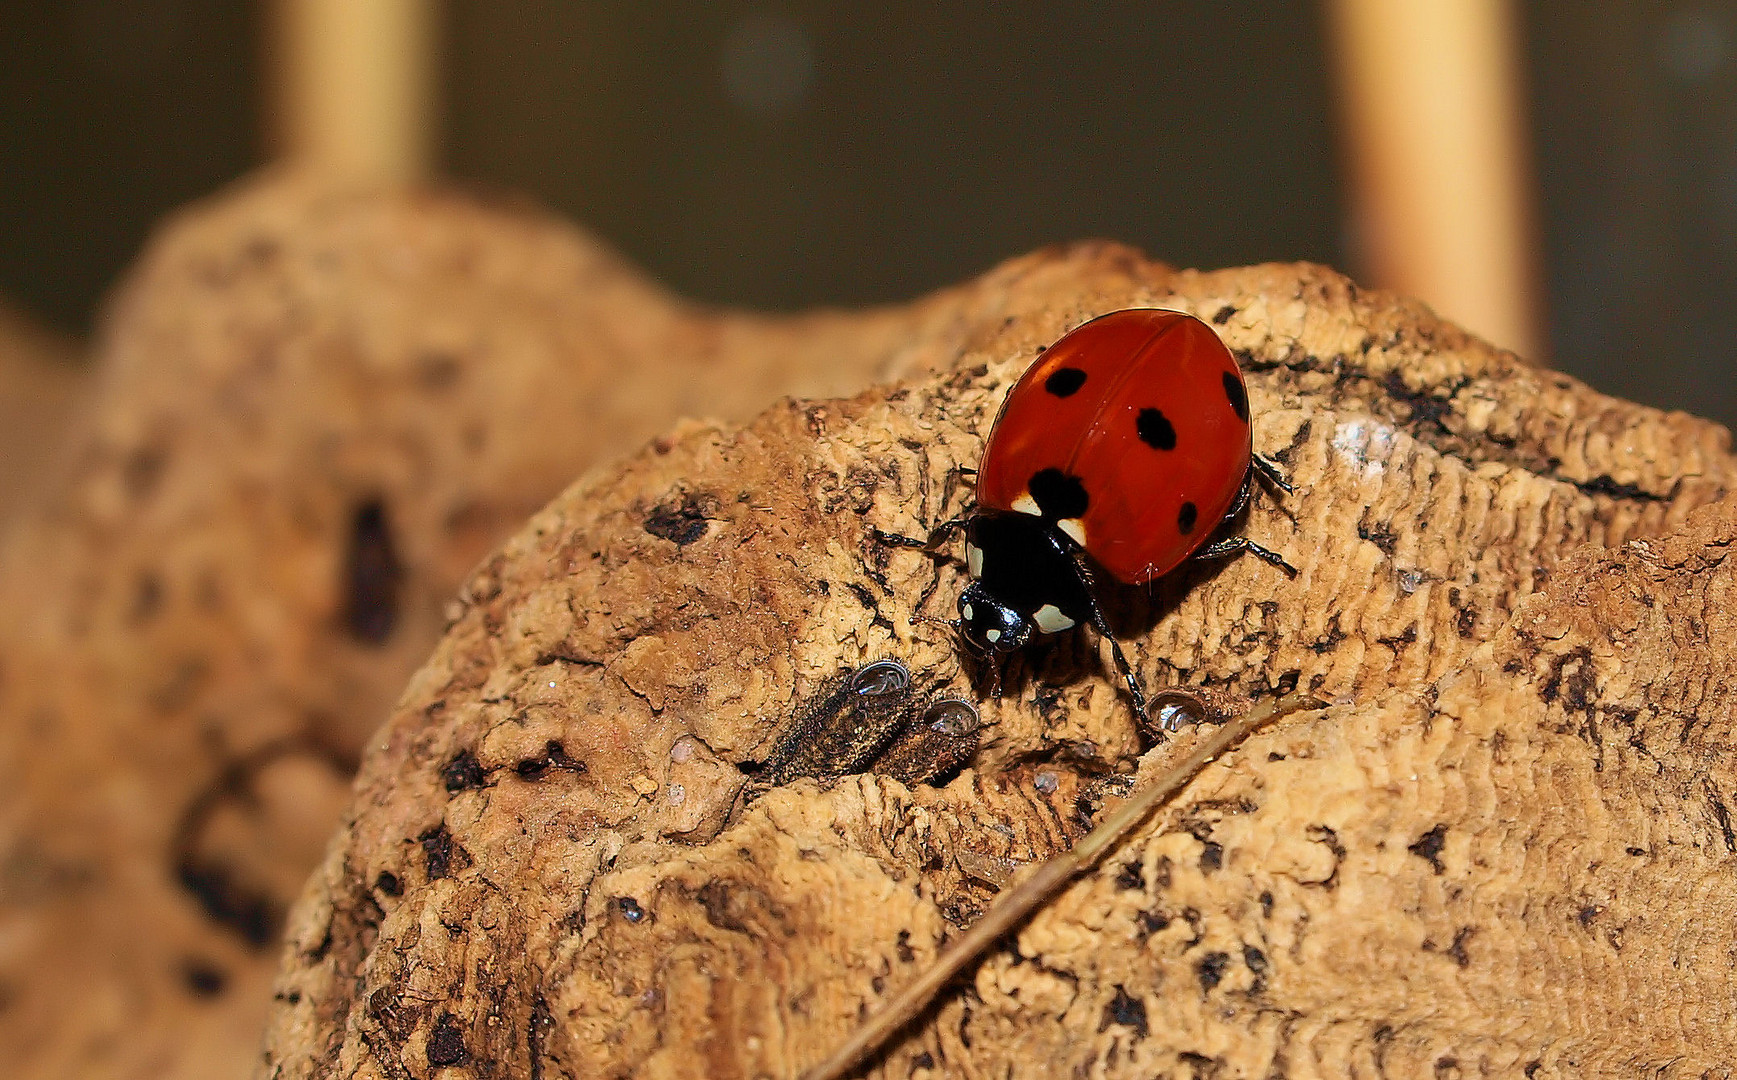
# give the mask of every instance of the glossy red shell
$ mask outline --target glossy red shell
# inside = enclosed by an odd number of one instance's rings
[[[1028,495],[1033,475],[1052,468],[1079,479],[1089,499],[1080,519],[1086,551],[1108,572],[1127,584],[1145,583],[1173,569],[1208,539],[1235,500],[1250,468],[1251,444],[1246,388],[1232,355],[1211,327],[1187,314],[1154,309],[1130,309],[1110,313],[1083,324],[1046,349],[1012,389],[991,432],[980,466],[975,490],[979,507],[1013,512]]]

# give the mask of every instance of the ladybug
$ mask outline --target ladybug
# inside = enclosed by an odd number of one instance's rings
[[[1108,642],[1140,723],[1147,724],[1145,695],[1100,609],[1098,574],[1130,586],[1152,582],[1187,561],[1251,553],[1295,576],[1296,571],[1278,555],[1240,536],[1222,534],[1246,505],[1256,473],[1287,494],[1291,490],[1272,464],[1252,451],[1248,395],[1231,352],[1208,325],[1185,313],[1154,309],[1127,309],[1100,316],[1076,328],[1046,349],[1014,386],[997,416],[977,471],[975,507],[949,526],[964,528],[969,583],[958,599],[959,631],[970,648],[991,657],[1021,649],[1037,635],[1056,634],[1087,623]]]

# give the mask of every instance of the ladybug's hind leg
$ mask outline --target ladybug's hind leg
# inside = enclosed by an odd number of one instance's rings
[[[1259,453],[1251,455],[1251,474],[1257,474],[1266,485],[1286,495],[1292,494],[1294,490],[1276,463]],[[1247,489],[1245,482],[1245,498]]]
[[[1277,553],[1259,545],[1242,536],[1232,536],[1209,543],[1192,554],[1191,559],[1198,560],[1221,558],[1247,553],[1253,555],[1283,571],[1290,577],[1297,577],[1298,570]]]

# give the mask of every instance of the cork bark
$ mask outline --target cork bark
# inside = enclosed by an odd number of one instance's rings
[[[110,306],[68,466],[11,509],[0,557],[0,944],[0,1030],[9,1076],[238,1076],[256,1057],[284,915],[339,820],[354,768],[403,684],[438,640],[453,596],[475,563],[585,469],[643,445],[686,415],[747,419],[783,393],[832,396],[945,363],[1011,315],[1073,282],[1134,282],[1146,264],[1120,249],[1087,247],[1027,257],[925,301],[876,311],[779,317],[710,310],[669,295],[581,232],[526,207],[446,193],[329,189],[292,176],[264,176],[176,216],[154,239]],[[692,521],[678,504],[669,528]]]
[[[1216,325],[1247,372],[1257,445],[1293,477],[1295,496],[1255,504],[1246,531],[1299,567],[1294,580],[1255,560],[1200,567],[1113,601],[1118,632],[1148,687],[1196,684],[1245,701],[1300,685],[1333,705],[1280,723],[1203,772],[1177,800],[972,972],[874,1065],[882,1076],[1729,1076],[1737,1053],[1732,641],[1737,466],[1723,428],[1611,399],[1478,342],[1423,309],[1306,265],[1179,273],[1105,246],[1040,254],[1022,265],[1045,280],[993,317],[935,318],[951,337],[934,362],[847,397],[783,400],[742,425],[683,422],[639,453],[570,485],[469,576],[443,636],[366,752],[341,829],[294,909],[258,1077],[794,1077],[983,910],[1009,872],[1071,844],[1132,783],[1188,749],[1188,733],[1147,751],[1090,635],[1068,637],[1010,667],[999,700],[944,627],[963,575],[956,563],[878,541],[875,530],[919,536],[970,498],[957,469],[974,464],[1000,399],[1040,347],[1095,313],[1140,304],[1187,309]],[[864,775],[757,787],[756,766],[842,671],[895,657],[927,684],[981,701],[985,725],[973,765],[940,789]]]

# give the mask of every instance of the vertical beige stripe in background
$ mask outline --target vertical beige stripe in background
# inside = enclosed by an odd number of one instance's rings
[[[273,154],[295,164],[358,177],[402,181],[426,175],[432,165],[435,118],[436,5],[433,0],[274,0],[267,50],[273,86],[269,101]]]
[[[1533,360],[1544,360],[1526,120],[1519,69],[1516,14],[1508,0],[1328,0],[1338,82],[1351,167],[1353,228],[1370,283],[1419,296],[1448,318]]]

